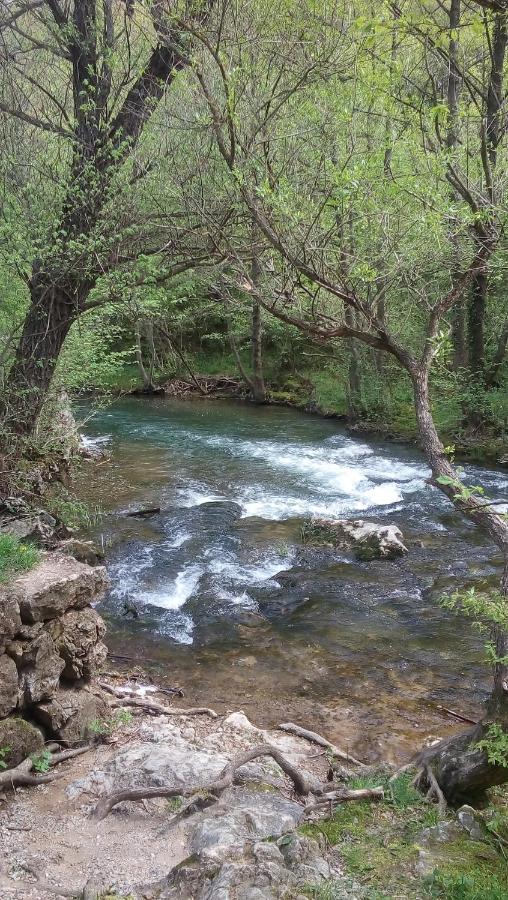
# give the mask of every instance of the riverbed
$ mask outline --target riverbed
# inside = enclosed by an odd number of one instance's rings
[[[98,609],[107,621],[109,649],[144,664],[157,680],[182,685],[190,702],[223,710],[243,708],[258,724],[272,725],[290,719],[322,732],[367,760],[403,758],[429,735],[442,735],[458,725],[442,706],[476,718],[490,683],[481,641],[468,622],[440,608],[442,594],[469,584],[495,584],[502,562],[490,541],[457,515],[442,494],[428,484],[429,470],[416,449],[353,437],[338,422],[279,407],[260,407],[220,401],[130,398],[118,401],[87,419],[82,429],[90,443],[107,451],[107,459],[84,464],[76,486],[79,496],[105,513],[93,535],[104,544],[112,588]],[[404,533],[410,554],[397,561],[360,562],[347,553],[305,545],[301,533],[302,521],[312,515],[396,523]],[[508,496],[508,473],[468,466],[464,477],[498,499]],[[147,519],[126,517],[127,511],[158,506],[162,512]],[[138,609],[138,619],[125,615],[125,603]],[[78,406],[78,418],[88,412]]]

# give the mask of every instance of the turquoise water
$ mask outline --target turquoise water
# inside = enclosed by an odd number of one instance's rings
[[[469,626],[442,611],[437,601],[447,587],[497,577],[499,561],[487,540],[458,518],[442,495],[427,484],[428,469],[416,450],[354,438],[336,422],[277,407],[262,408],[223,402],[132,398],[114,403],[84,424],[87,440],[108,450],[108,460],[85,466],[78,488],[87,501],[100,504],[106,513],[99,536],[106,543],[111,589],[101,608],[109,624],[109,644],[115,652],[148,661],[157,677],[182,682],[192,700],[227,708],[246,708],[258,722],[300,717],[301,724],[320,726],[373,759],[378,755],[398,757],[430,730],[442,732],[450,720],[436,708],[441,705],[477,713],[488,684],[479,643]],[[411,551],[407,558],[394,562],[359,563],[347,554],[304,546],[299,533],[304,518],[314,514],[333,517],[361,517],[400,525]],[[466,473],[497,497],[508,494],[508,477],[502,473],[474,468]],[[125,518],[126,511],[147,506],[161,506],[161,513],[148,519]],[[133,621],[124,616],[126,602],[136,605],[140,617]]]

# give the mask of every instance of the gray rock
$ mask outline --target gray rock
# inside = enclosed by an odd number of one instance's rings
[[[202,820],[195,828],[191,838],[190,845],[192,852],[199,853],[208,850],[243,844],[265,838],[277,837],[297,827],[303,816],[303,807],[272,791],[250,791],[234,787],[223,794],[220,801],[203,814]]]
[[[26,707],[34,703],[51,699],[58,687],[61,674],[65,665],[56,648],[51,636],[47,631],[41,630],[32,640],[20,641],[13,641],[8,646],[7,651],[14,661],[16,665],[19,677],[19,694],[21,706]]]
[[[60,542],[58,546],[59,551],[68,555],[81,562],[93,567],[100,565],[104,562],[105,556],[104,552],[91,541],[85,541],[74,537]]]
[[[104,567],[93,568],[63,554],[45,553],[37,567],[16,579],[12,586],[13,594],[18,601],[22,621],[27,624],[31,624],[56,618],[72,608],[81,609],[102,596],[107,586],[107,575]]]
[[[5,654],[0,655],[0,718],[5,717],[16,708],[18,701],[18,674],[16,666],[13,660]]]
[[[59,618],[48,623],[48,629],[54,643],[57,652],[64,662],[62,677],[70,681],[92,678],[102,666],[107,656],[107,648],[102,641],[106,628],[102,619],[94,609],[88,608],[81,610],[71,610]]]
[[[424,829],[416,839],[416,843],[419,849],[419,854],[416,866],[416,873],[421,876],[429,875],[442,864],[446,862],[449,855],[449,846],[459,839],[463,838],[464,832],[457,822],[443,821],[435,826]]]
[[[0,748],[9,748],[9,752],[5,756],[4,760],[9,768],[16,766],[30,755],[42,751],[44,747],[44,738],[42,732],[24,719],[17,717],[9,717],[0,721]]]
[[[4,649],[6,644],[16,635],[21,627],[21,620],[18,601],[16,596],[8,589],[2,589],[0,592],[0,650]]]
[[[3,520],[0,529],[4,533],[9,534],[21,541],[29,541],[41,545],[52,538],[57,523],[55,519],[47,513],[41,511],[40,514],[17,517]]]
[[[35,719],[40,722],[51,735],[68,744],[73,745],[80,742],[87,737],[89,726],[95,720],[107,718],[109,714],[109,706],[103,698],[86,689],[74,690],[66,690],[60,689],[53,699],[45,703],[36,704],[33,708],[33,714]]]
[[[468,805],[463,805],[457,812],[457,820],[464,830],[468,833],[472,840],[481,841],[485,839],[485,831],[481,817],[475,809]]]

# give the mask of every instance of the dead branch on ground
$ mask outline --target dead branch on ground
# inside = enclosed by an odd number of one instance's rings
[[[293,723],[285,723],[278,726],[279,729],[305,739],[320,746],[324,747],[332,752],[334,756],[356,766],[363,768],[367,768],[366,764],[360,761],[347,752],[340,749],[325,738],[317,733],[303,728]]]
[[[25,759],[15,767],[0,772],[0,790],[9,787],[13,789],[24,786],[35,786],[52,782],[61,776],[52,773],[36,774],[31,774],[35,765],[37,754],[33,754],[33,756]],[[53,767],[64,761],[75,757],[81,755],[91,749],[92,744],[75,749],[71,749],[53,753],[48,761],[48,766]]]

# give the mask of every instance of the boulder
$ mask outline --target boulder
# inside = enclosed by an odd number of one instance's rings
[[[324,543],[340,549],[353,550],[357,558],[364,560],[377,559],[392,559],[403,555],[409,552],[404,544],[403,534],[397,526],[393,524],[384,525],[362,520],[334,520],[314,518],[304,525],[303,534],[305,540],[309,542]]]
[[[39,545],[43,545],[52,538],[57,523],[55,519],[49,514],[41,510],[39,513],[31,513],[27,515],[3,519],[0,526],[0,532],[9,534],[21,541],[31,542]]]
[[[21,620],[18,601],[9,590],[4,589],[0,591],[0,650],[4,649],[6,644],[16,635],[21,627]]]
[[[33,715],[52,736],[70,745],[78,743],[86,738],[91,722],[109,717],[109,705],[103,698],[86,689],[60,689],[55,697],[50,701],[33,706]]]
[[[18,703],[18,674],[16,666],[13,660],[6,654],[0,655],[0,719],[6,716],[15,709]]]
[[[238,788],[232,788],[225,792],[218,803],[213,805],[204,815],[202,820],[195,829],[191,841],[191,850],[195,853],[238,845],[251,841],[277,837],[297,827],[303,817],[304,811],[301,805],[287,799],[274,791],[255,791]]]
[[[61,674],[66,664],[61,657],[49,632],[41,629],[32,640],[17,640],[10,643],[7,648],[7,652],[15,663],[19,676],[19,693],[21,705],[26,707],[37,702],[51,699],[58,687]]]
[[[10,717],[0,721],[0,748],[10,748],[3,758],[8,768],[15,767],[30,755],[42,751],[44,747],[44,738],[42,732],[30,723],[20,717]]]
[[[102,641],[106,628],[102,619],[94,609],[88,608],[81,610],[71,610],[48,624],[48,630],[54,642],[56,649],[64,664],[62,675],[64,679],[71,681],[92,678],[102,666],[107,656],[107,648]]]
[[[93,568],[64,554],[54,553],[44,553],[41,562],[31,571],[17,578],[11,586],[12,595],[18,602],[22,621],[27,624],[50,620],[62,615],[69,609],[82,609],[102,596],[107,586],[107,577],[105,568],[101,566]]]
[[[59,551],[68,555],[81,562],[93,567],[101,565],[104,562],[105,556],[104,552],[91,541],[85,541],[74,537],[60,542],[58,546]]]

